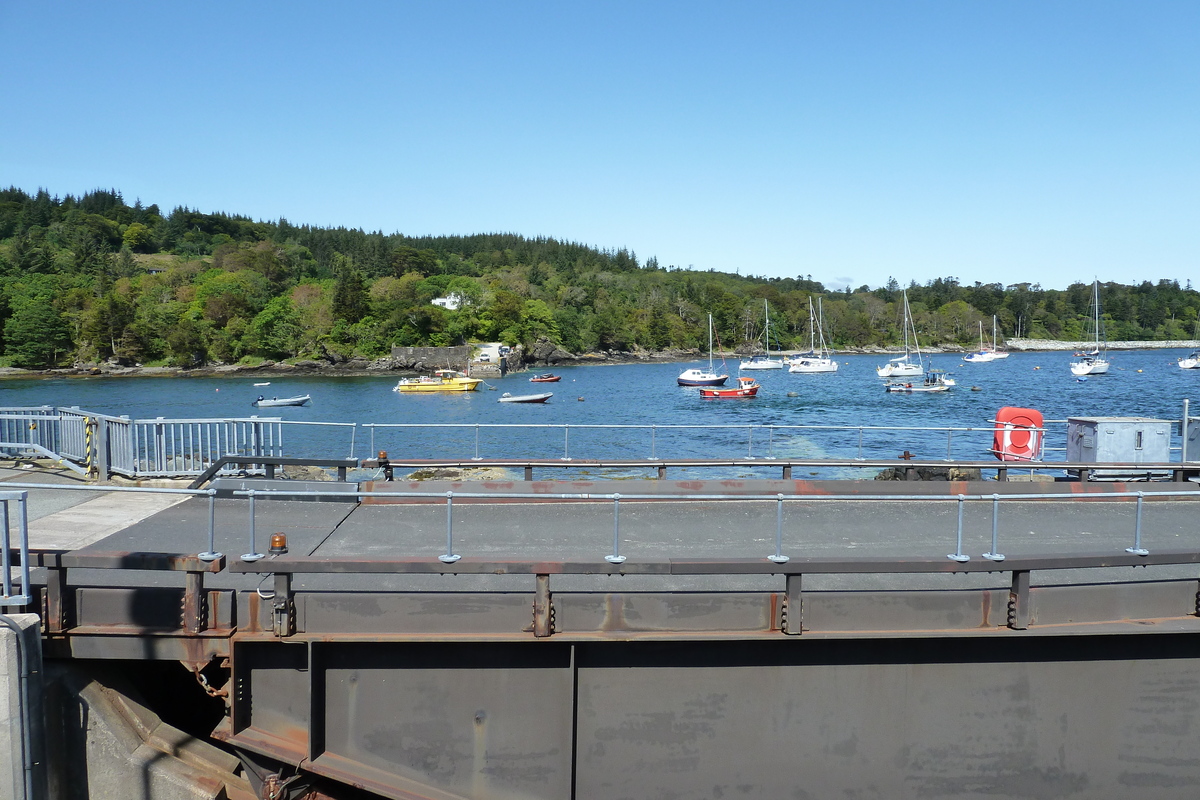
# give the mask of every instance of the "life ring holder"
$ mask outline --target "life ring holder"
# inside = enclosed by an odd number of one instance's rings
[[[1034,409],[1011,407],[1003,407],[997,413],[994,423],[994,434],[992,452],[1000,461],[1041,461],[1044,442],[1043,414]]]

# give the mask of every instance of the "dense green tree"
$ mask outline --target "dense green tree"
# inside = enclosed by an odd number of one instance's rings
[[[15,309],[4,325],[5,352],[17,366],[29,368],[44,368],[56,366],[60,359],[71,351],[71,329],[47,296],[35,296],[24,299]]]

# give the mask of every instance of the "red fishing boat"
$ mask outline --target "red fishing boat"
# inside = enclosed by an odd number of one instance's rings
[[[529,382],[541,383],[544,382],[557,382],[561,380],[561,376],[557,376],[551,373],[544,373],[546,374],[535,375],[529,379]]]
[[[701,396],[707,398],[730,398],[755,397],[760,386],[753,377],[739,377],[737,385],[733,387],[700,387]]]

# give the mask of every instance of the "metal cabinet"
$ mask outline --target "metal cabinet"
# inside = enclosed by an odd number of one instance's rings
[[[1175,421],[1141,417],[1068,417],[1066,457],[1069,462],[1136,464],[1169,462],[1172,425]],[[1099,470],[1091,473],[1095,478],[1152,477],[1149,471]]]

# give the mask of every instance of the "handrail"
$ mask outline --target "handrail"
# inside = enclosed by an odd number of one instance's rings
[[[24,606],[32,602],[32,594],[30,586],[28,516],[27,503],[28,491],[0,491],[0,562],[0,569],[4,570],[0,578],[0,608],[12,606]],[[12,582],[13,554],[9,517],[9,504],[15,500],[18,504],[19,525],[16,556],[19,560],[20,570],[19,578],[22,594],[14,595]]]
[[[450,458],[416,459],[369,458],[360,460],[361,468],[393,471],[397,468],[412,469],[447,467],[466,469],[490,467],[525,470],[525,480],[531,480],[533,468],[565,469],[596,468],[633,470],[658,469],[658,478],[664,478],[667,468],[701,468],[734,467],[752,468],[777,467],[782,469],[784,479],[791,479],[793,469],[840,468],[871,469],[902,469],[913,475],[920,469],[964,468],[997,471],[1000,480],[1006,480],[1009,471],[1079,471],[1081,482],[1087,482],[1096,474],[1110,473],[1135,474],[1170,472],[1177,483],[1183,481],[1187,472],[1200,472],[1200,463],[1162,462],[1129,463],[1125,462],[1003,461],[991,459],[967,460],[866,459],[860,458],[801,458],[770,456],[746,456],[718,459],[660,458],[632,459],[528,458]]]
[[[220,458],[211,465],[187,487],[191,489],[198,489],[210,480],[226,466],[239,466],[262,465],[267,467],[266,479],[274,479],[274,466],[301,466],[330,467],[338,469],[339,480],[345,481],[347,468],[356,468],[360,463],[358,459],[316,459],[304,457],[266,456],[238,456],[228,455]]]

